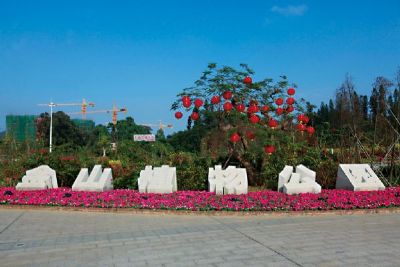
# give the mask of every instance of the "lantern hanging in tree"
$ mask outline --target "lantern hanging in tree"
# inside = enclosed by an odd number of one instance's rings
[[[278,126],[278,122],[276,120],[272,119],[268,122],[268,126],[273,129],[276,129]]]
[[[269,111],[269,106],[268,105],[263,105],[265,106],[262,106],[261,110],[264,114],[265,113]]]
[[[243,104],[237,104],[235,107],[238,112],[244,112],[245,110],[245,105]]]
[[[284,100],[281,98],[277,98],[275,101],[276,105],[281,106],[283,104]]]
[[[220,97],[218,96],[213,96],[211,99],[211,103],[215,105],[220,103],[221,101]]]
[[[264,148],[265,153],[267,153],[269,155],[273,154],[275,151],[275,146],[271,145],[266,145]]]
[[[248,107],[248,112],[251,113],[257,113],[259,111],[259,107],[255,104],[253,104]]]
[[[230,140],[231,142],[236,143],[239,141],[240,141],[240,135],[237,133],[235,133],[231,135]]]
[[[175,115],[176,119],[181,119],[183,117],[183,113],[179,111],[175,113]]]
[[[199,119],[199,113],[197,112],[192,112],[191,117],[191,119],[195,121]]]
[[[228,100],[232,98],[232,92],[230,91],[225,91],[223,94],[223,98],[226,100]]]
[[[308,126],[307,129],[307,131],[310,136],[314,134],[315,132],[315,131],[314,127],[310,126]]]
[[[291,96],[295,94],[295,89],[294,88],[290,88],[287,90],[287,94]]]
[[[251,114],[249,119],[251,123],[255,124],[259,123],[260,119],[258,115],[252,114]]]
[[[249,140],[253,141],[255,139],[255,135],[252,131],[248,131],[246,132],[246,136]]]
[[[279,107],[276,109],[276,114],[279,116],[283,114],[284,111],[283,108]]]
[[[294,107],[290,105],[286,108],[286,112],[289,113],[290,113],[294,111]]]
[[[195,98],[194,104],[196,108],[200,108],[203,104],[203,100],[198,98],[196,100]]]
[[[232,103],[230,102],[225,102],[223,106],[224,110],[227,112],[231,111],[232,109]]]
[[[302,114],[299,114],[297,117],[297,119],[299,123],[303,123],[304,117],[306,115]]]
[[[182,99],[182,103],[185,108],[189,108],[191,105],[191,100],[189,96],[183,96]]]
[[[304,132],[306,130],[306,126],[303,124],[298,124],[297,127],[298,130],[302,132]]]
[[[246,76],[243,81],[244,84],[248,85],[252,84],[252,78],[250,76]]]
[[[293,105],[295,103],[295,99],[292,97],[290,97],[286,99],[286,103],[289,105]]]

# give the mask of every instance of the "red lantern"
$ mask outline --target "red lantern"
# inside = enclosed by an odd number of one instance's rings
[[[223,94],[223,98],[227,100],[231,99],[232,97],[232,92],[230,91],[225,91]]]
[[[248,85],[252,83],[252,78],[248,76],[246,76],[243,81],[244,84]]]
[[[294,88],[290,88],[287,90],[287,94],[291,96],[295,94],[295,89]]]
[[[279,107],[276,109],[276,114],[279,116],[283,114],[284,111],[283,108]]]
[[[261,111],[265,113],[269,111],[269,106],[268,105],[264,105],[263,107],[262,105]]]
[[[307,131],[310,136],[314,134],[315,132],[315,131],[314,127],[310,126],[308,126],[307,129]]]
[[[259,122],[260,120],[259,116],[254,114],[251,114],[249,119],[251,123],[255,124]]]
[[[245,105],[243,104],[239,104],[235,106],[235,107],[238,112],[244,112],[245,110]]]
[[[239,141],[240,141],[240,135],[237,133],[233,133],[235,134],[232,134],[230,138],[231,142],[235,143]]]
[[[297,127],[298,130],[302,132],[306,130],[306,126],[303,124],[298,124]]]
[[[305,115],[303,117],[303,123],[306,124],[309,122],[309,117]]]
[[[295,101],[295,99],[291,97],[290,97],[286,99],[286,103],[289,105],[293,105]]]
[[[301,123],[303,122],[304,118],[305,115],[303,114],[299,114],[297,117],[298,122]]]
[[[275,147],[272,145],[266,145],[264,148],[265,153],[267,153],[269,155],[273,154],[275,151]]]
[[[211,99],[211,103],[215,105],[220,103],[221,100],[219,96],[213,96]]]
[[[194,103],[195,107],[200,108],[203,104],[203,100],[198,98],[199,99],[195,99]]]
[[[176,120],[177,119],[181,119],[183,116],[182,112],[179,111],[175,113]]]
[[[294,111],[294,107],[292,106],[288,106],[286,110],[287,113],[290,113]]]
[[[199,119],[199,114],[196,112],[192,112],[191,117],[191,119],[195,121]]]
[[[251,113],[257,113],[259,111],[259,107],[257,105],[253,104],[248,107],[248,112]]]
[[[254,140],[255,138],[255,134],[253,132],[249,131],[248,132],[247,130],[246,135],[249,140]]]
[[[228,112],[232,110],[232,106],[231,102],[225,102],[223,106],[223,109]]]
[[[277,98],[275,101],[276,105],[280,106],[281,105],[283,104],[284,100],[281,98]]]
[[[189,96],[183,96],[182,99],[183,106],[186,108],[189,108],[191,105],[191,100]]]
[[[268,122],[268,126],[272,128],[273,129],[277,128],[278,126],[278,122],[276,120],[272,119]]]

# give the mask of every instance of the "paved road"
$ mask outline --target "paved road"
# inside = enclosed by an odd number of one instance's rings
[[[10,210],[0,209],[0,266],[163,266],[324,266],[400,266],[400,214],[306,216],[296,217],[240,216],[214,216],[106,213],[32,210]]]

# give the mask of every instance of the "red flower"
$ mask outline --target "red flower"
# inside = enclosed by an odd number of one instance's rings
[[[244,84],[248,85],[252,83],[252,78],[248,76],[246,76],[243,81]]]
[[[182,112],[179,111],[175,113],[176,120],[177,119],[181,119],[183,116]]]
[[[230,91],[225,91],[223,94],[223,98],[227,100],[231,99],[232,97],[232,92]]]
[[[224,110],[228,112],[232,110],[232,106],[231,102],[225,102],[223,106]]]
[[[194,103],[195,107],[200,108],[203,104],[203,100],[202,100],[198,98],[199,99],[195,99]]]

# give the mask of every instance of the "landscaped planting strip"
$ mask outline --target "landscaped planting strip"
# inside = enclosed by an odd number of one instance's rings
[[[344,210],[400,207],[400,187],[392,187],[382,191],[372,191],[356,192],[341,190],[324,190],[319,194],[310,194],[288,195],[273,191],[266,191],[250,192],[245,195],[225,195],[221,196],[203,191],[180,191],[169,194],[152,194],[140,193],[134,190],[122,189],[104,192],[79,192],[73,191],[69,188],[65,188],[31,191],[18,191],[13,188],[0,188],[0,205],[28,205],[97,208],[126,208],[149,209],[184,210],[199,211],[296,211],[319,210]]]

